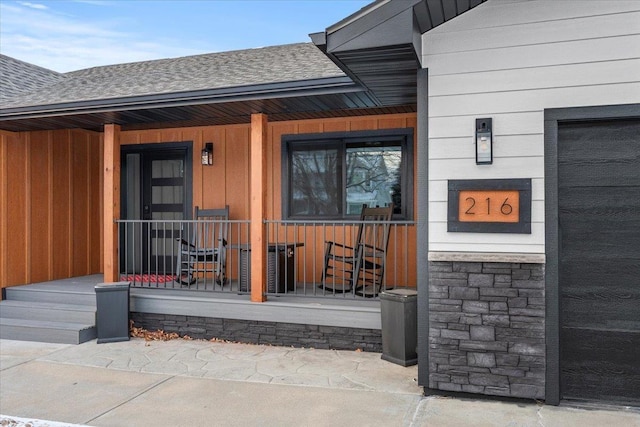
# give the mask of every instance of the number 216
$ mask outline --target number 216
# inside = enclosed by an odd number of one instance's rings
[[[505,216],[510,215],[513,211],[513,207],[509,203],[509,198],[507,197],[501,205],[500,208],[500,213]],[[464,200],[470,203],[470,205],[464,214],[471,215],[476,215],[476,210],[475,212],[477,202],[475,198],[471,197],[468,197]],[[485,198],[486,204],[486,214],[491,216],[491,198]]]

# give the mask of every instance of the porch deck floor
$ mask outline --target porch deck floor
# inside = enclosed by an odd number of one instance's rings
[[[209,290],[196,291],[187,287],[182,288],[166,289],[154,287],[132,287],[130,293],[131,297],[130,306],[131,311],[146,313],[154,313],[277,322],[312,324],[330,326],[375,329],[381,329],[379,300],[359,297],[355,298],[349,294],[328,295],[324,297],[315,296],[269,295],[267,301],[262,303],[252,303],[248,294],[242,294],[230,291],[216,292]],[[36,291],[48,291],[89,294],[95,294],[95,286],[105,282],[102,274],[91,275],[24,285],[20,288]],[[238,284],[232,284],[236,290]]]
[[[355,297],[349,292],[324,292],[315,284],[296,284],[296,290],[278,294],[268,294],[268,298],[280,301],[320,304],[325,305],[339,305],[343,306],[362,305],[372,307],[378,307],[379,303],[376,299]],[[199,281],[190,286],[182,286],[176,283],[171,287],[158,286],[154,284],[131,286],[131,293],[147,290],[159,291],[173,295],[182,295],[186,294],[205,299],[223,299],[240,300],[249,299],[249,293],[237,291],[238,285],[236,281],[231,281],[222,287],[210,281]],[[104,283],[104,276],[100,274],[89,275],[35,283],[19,286],[24,289],[35,290],[93,294],[96,285]],[[306,291],[307,295],[302,295]]]
[[[82,276],[50,281],[34,283],[20,286],[20,288],[28,287],[29,290],[56,291],[64,292],[85,293],[91,294],[95,292],[95,286],[104,282],[104,276],[101,274],[96,274],[92,275]]]

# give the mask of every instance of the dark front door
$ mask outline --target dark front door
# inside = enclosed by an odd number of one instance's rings
[[[165,147],[144,148],[140,150],[130,149],[123,153],[123,218],[131,220],[142,220],[141,222],[127,224],[126,247],[121,249],[121,260],[124,264],[123,272],[140,274],[161,275],[174,274],[177,268],[176,261],[179,249],[176,239],[179,235],[181,223],[177,222],[189,218],[191,202],[190,171],[190,151],[185,147],[174,147],[170,145]]]
[[[640,121],[621,120],[558,124],[559,245],[560,253],[559,277],[560,295],[560,396],[565,399],[597,400],[636,405],[640,405]]]
[[[178,236],[179,224],[174,222],[185,219],[184,176],[184,166],[185,162],[183,153],[165,152],[143,155],[143,189],[142,193],[143,205],[143,219],[155,221],[146,226],[146,239],[149,243],[147,248],[145,271],[150,272],[157,272],[161,274],[169,274],[176,271],[175,257],[177,253],[176,238]]]

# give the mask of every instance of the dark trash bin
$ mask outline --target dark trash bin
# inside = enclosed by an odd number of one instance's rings
[[[116,283],[104,283],[95,286],[96,300],[96,323],[97,343],[105,343],[123,341],[129,341],[129,294],[130,282],[118,282]]]
[[[380,294],[381,305],[382,339],[383,352],[381,358],[388,361],[404,366],[417,365],[417,291],[410,289],[395,289],[386,291]]]

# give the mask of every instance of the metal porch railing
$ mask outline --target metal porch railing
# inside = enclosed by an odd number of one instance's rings
[[[132,287],[138,287],[217,292],[242,293],[240,287],[241,267],[238,253],[243,248],[248,248],[249,236],[249,221],[243,220],[117,220],[119,231],[119,240],[118,251],[120,279],[131,282]],[[195,230],[204,230],[210,231],[210,237],[194,236]],[[220,276],[219,265],[224,266],[224,272]]]
[[[119,263],[120,279],[130,281],[133,287],[154,288],[237,294],[249,294],[251,290],[251,277],[250,264],[251,253],[249,228],[250,222],[246,220],[208,221],[185,220],[175,221],[151,220],[118,220],[119,232]],[[298,221],[264,220],[267,236],[266,248],[267,252],[267,296],[290,296],[362,299],[349,284],[334,278],[329,280],[324,276],[326,259],[326,241],[333,241],[349,246],[355,245],[358,230],[363,221]],[[389,221],[388,245],[384,257],[384,270],[379,291],[394,288],[416,287],[416,258],[415,223],[404,221]],[[223,253],[218,253],[224,264],[224,276],[220,277],[215,261],[203,255],[214,255],[218,246],[218,237],[211,240],[196,240],[192,248],[186,250],[181,241],[192,242],[194,229],[206,221],[215,231],[224,226],[226,236]],[[198,241],[212,242],[204,245]]]
[[[267,295],[290,295],[312,297],[362,298],[355,289],[359,279],[355,278],[351,284],[347,272],[343,271],[330,277],[326,271],[326,263],[331,261],[335,254],[327,254],[327,242],[335,242],[353,248],[357,248],[358,229],[367,221],[302,221],[266,220],[268,248]],[[376,297],[381,292],[388,289],[415,287],[416,280],[415,241],[415,223],[407,221],[381,221],[376,223],[389,225],[388,245],[383,258],[384,270],[379,278],[381,285],[375,292],[363,295]],[[366,264],[360,271],[366,270]]]

